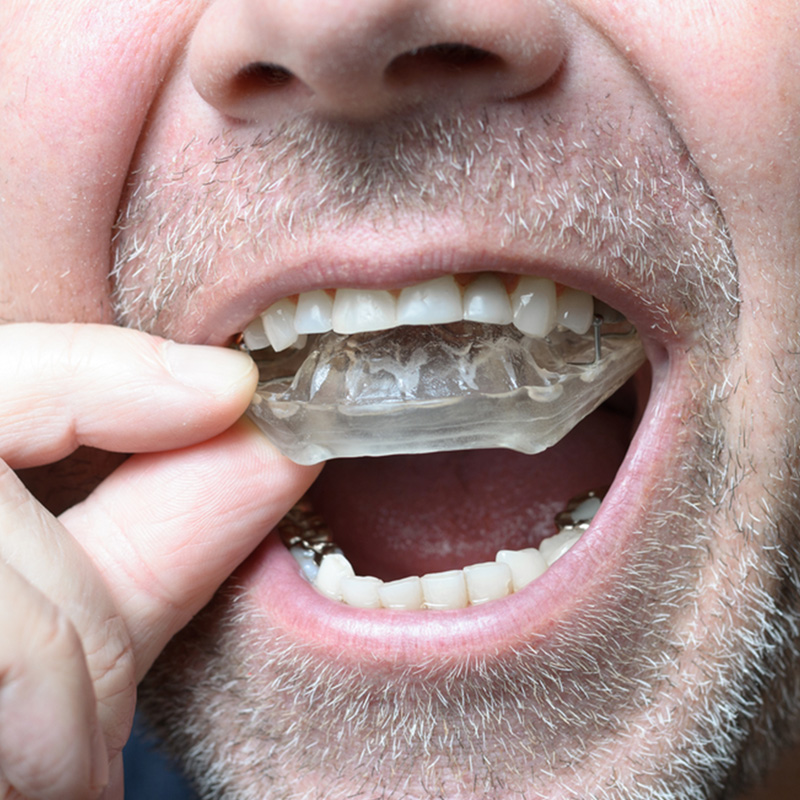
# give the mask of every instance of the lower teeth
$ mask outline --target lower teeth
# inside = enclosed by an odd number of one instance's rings
[[[262,377],[248,413],[267,436],[294,462],[310,464],[338,457],[372,456],[502,447],[533,455],[553,445],[629,379],[645,360],[639,335],[626,322],[607,326],[599,317],[592,332],[584,335],[557,329],[546,339],[530,338],[513,327],[464,322],[449,325],[419,326],[347,336],[331,333],[310,337],[304,349],[267,355],[261,350],[254,354]]]
[[[601,502],[605,490],[596,490],[577,496],[556,517],[558,532],[540,542],[539,546],[516,551],[500,550],[493,561],[474,564],[461,569],[409,577],[387,582],[371,576],[358,576],[343,553],[333,542],[321,519],[315,515],[307,501],[301,501],[279,525],[278,531],[300,566],[302,574],[326,597],[358,608],[383,608],[401,610],[439,610],[458,609],[499,599],[522,589],[542,574],[571,549],[588,527]]]

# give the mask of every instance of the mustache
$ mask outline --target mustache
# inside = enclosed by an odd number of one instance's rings
[[[285,251],[326,235],[366,226],[389,233],[426,226],[430,220],[460,218],[470,227],[487,226],[500,244],[528,240],[545,259],[576,245],[591,251],[602,274],[647,285],[670,279],[670,295],[679,297],[686,311],[717,319],[735,319],[738,290],[736,262],[725,222],[712,195],[676,134],[646,128],[622,136],[616,120],[588,128],[521,108],[506,114],[484,110],[480,115],[418,116],[366,125],[301,118],[243,140],[230,131],[207,143],[195,138],[168,159],[140,166],[131,174],[114,229],[112,283],[117,322],[163,334],[164,310],[174,317],[200,287],[214,283],[223,264],[245,270],[250,263],[281,263]]]

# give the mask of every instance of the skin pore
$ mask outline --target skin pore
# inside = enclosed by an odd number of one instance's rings
[[[213,586],[189,603],[169,587],[182,627],[228,577],[215,597],[167,646],[140,688],[141,703],[208,797],[611,798],[735,797],[799,737],[797,533],[800,316],[793,298],[800,289],[798,10],[794,2],[632,2],[512,3],[500,29],[536,42],[507,86],[431,95],[395,108],[345,56],[363,50],[373,17],[388,20],[384,42],[405,24],[399,1],[370,5],[300,2],[107,3],[62,0],[43,10],[16,0],[0,10],[0,99],[8,120],[1,133],[0,318],[8,322],[110,322],[189,344],[225,344],[271,302],[312,285],[393,287],[449,272],[549,270],[621,308],[644,334],[655,377],[649,417],[663,419],[668,444],[640,431],[629,500],[609,516],[632,533],[598,559],[592,583],[567,588],[551,627],[524,627],[495,652],[433,660],[423,654],[363,661],[299,637],[262,575],[278,544],[262,538],[317,473],[257,464],[255,431],[240,428],[226,446],[202,420],[207,400],[195,399],[197,440],[150,446],[60,519],[112,586],[123,557],[109,554],[89,525],[96,505],[134,508],[152,502],[143,489],[120,503],[122,485],[156,476],[163,458],[196,458],[199,483],[221,473],[219,493],[196,518],[226,534],[231,516],[246,517]],[[280,96],[247,83],[238,95],[202,76],[252,46],[232,24],[234,6],[259,23],[268,7],[273,28],[301,34],[260,59],[286,65],[316,88],[312,100],[296,87]],[[137,682],[171,636],[148,638],[149,617],[130,615]],[[169,544],[170,523],[203,496],[186,482],[172,492],[158,530]],[[464,32],[440,27],[459,13],[446,3],[432,3],[428,21],[441,43]],[[193,546],[220,553],[227,543],[204,530]],[[66,491],[80,479],[62,463],[58,489]],[[84,42],[84,48],[55,48],[54,38]],[[313,76],[337,75],[341,94]],[[258,510],[259,497],[277,498],[268,512]],[[253,474],[228,468],[235,455]]]

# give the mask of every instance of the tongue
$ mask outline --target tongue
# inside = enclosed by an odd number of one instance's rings
[[[630,417],[603,407],[581,422],[571,433],[544,453],[530,456],[507,450],[479,450],[377,458],[345,459],[329,462],[310,492],[311,500],[359,575],[375,575],[385,580],[462,567],[469,564],[493,559],[497,550],[530,547],[556,532],[553,519],[575,495],[610,484],[625,454],[632,433]]]

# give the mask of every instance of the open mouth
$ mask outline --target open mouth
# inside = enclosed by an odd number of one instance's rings
[[[259,365],[261,380],[250,411],[253,419],[288,456],[303,464],[331,458],[308,494],[277,527],[284,545],[269,544],[296,601],[302,596],[342,624],[348,614],[371,614],[397,625],[397,612],[411,625],[425,611],[444,621],[453,613],[509,613],[502,606],[551,589],[547,582],[562,582],[565,562],[582,563],[576,548],[600,516],[607,488],[616,482],[650,394],[650,370],[639,335],[622,314],[589,294],[543,278],[496,273],[439,277],[401,290],[314,290],[277,301],[246,327],[242,341]]]

